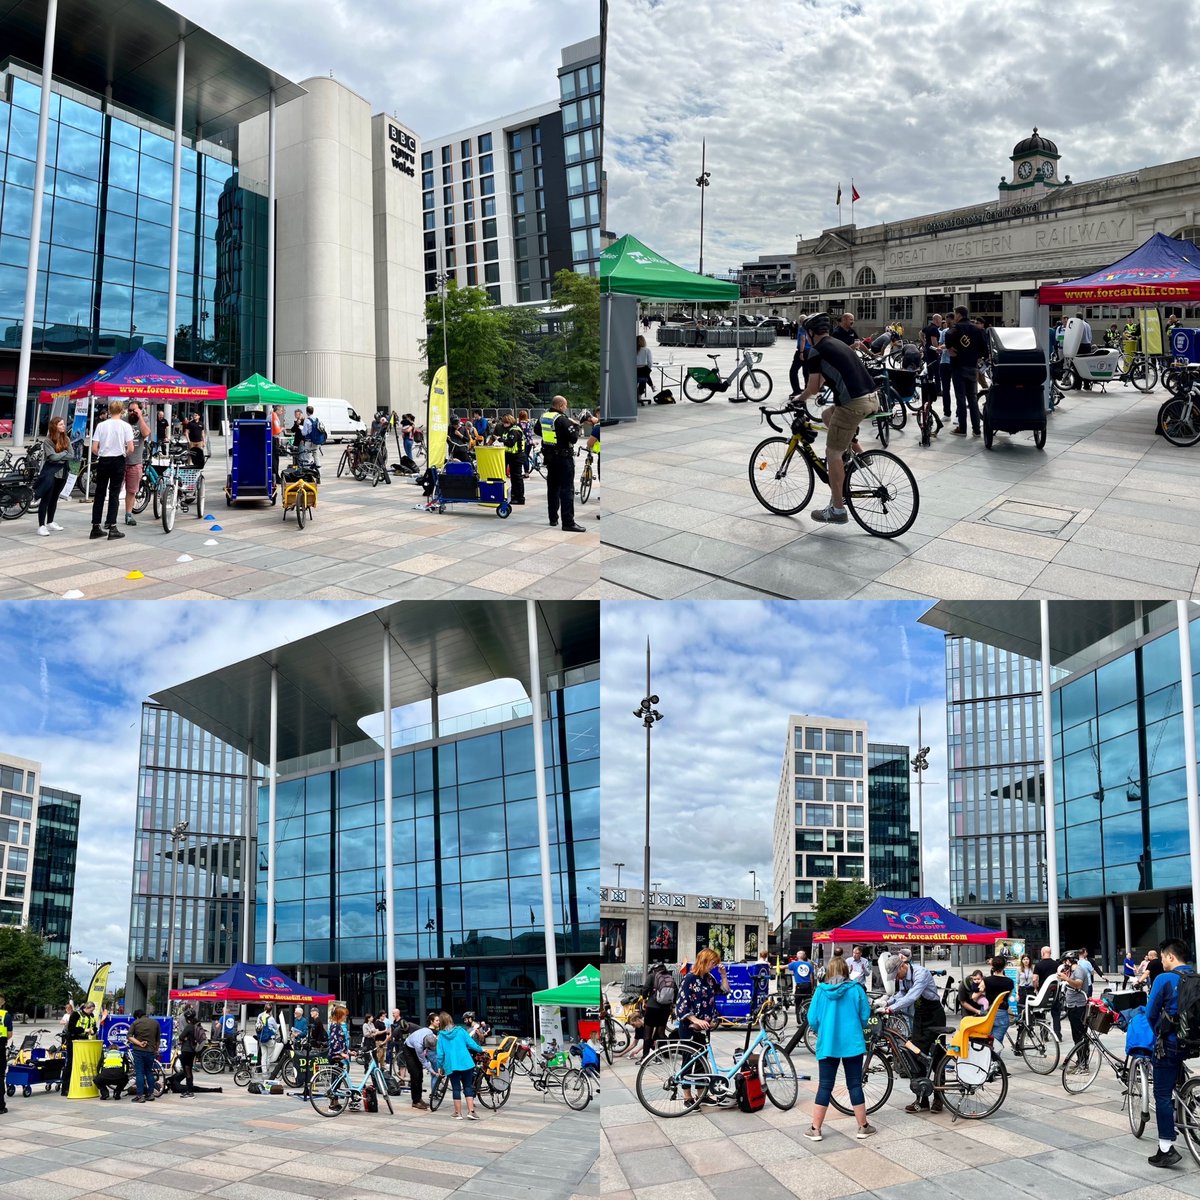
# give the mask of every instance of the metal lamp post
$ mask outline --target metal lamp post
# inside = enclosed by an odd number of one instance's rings
[[[188,829],[189,822],[185,820],[177,823],[170,831],[173,845],[172,856],[172,871],[170,915],[168,933],[168,970],[167,1011],[170,1012],[171,999],[170,994],[173,989],[173,976],[175,953],[175,919],[179,846]]]
[[[758,899],[758,893],[756,872],[754,869],[750,869],[748,873],[752,876],[752,899]]]
[[[617,882],[616,887],[620,889],[620,874],[621,870],[625,864],[622,861],[611,864],[617,868]]]
[[[442,318],[443,363],[446,369],[448,378],[448,351],[446,305],[446,294],[448,286],[449,276],[447,272],[443,271],[437,274],[436,279],[439,290]]]
[[[704,207],[705,191],[710,183],[710,173],[705,170],[706,156],[706,140],[702,140],[702,168],[701,173],[696,179],[696,184],[700,189],[701,200],[700,207],[700,238],[699,273],[703,274],[704,215]]]
[[[923,801],[923,776],[929,765],[928,758],[930,747],[921,744],[923,735],[921,710],[918,714],[918,737],[919,749],[911,761],[912,770],[917,774],[919,831],[921,836],[918,842],[918,889],[921,896],[925,896],[925,886],[923,866],[923,837],[925,831]]]
[[[649,967],[651,946],[650,921],[650,805],[651,732],[655,723],[664,717],[655,707],[659,701],[659,697],[650,693],[650,674],[651,668],[650,643],[648,638],[646,650],[646,694],[637,710],[633,710],[633,715],[641,720],[645,729],[646,746],[645,751],[645,824],[644,855],[644,902],[645,966]]]

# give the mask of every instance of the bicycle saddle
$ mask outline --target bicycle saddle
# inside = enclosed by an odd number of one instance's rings
[[[714,364],[719,358],[720,354],[708,353],[707,355],[710,359],[714,360]]]

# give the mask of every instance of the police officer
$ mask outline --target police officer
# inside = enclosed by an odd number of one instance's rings
[[[96,1037],[98,1027],[95,1015],[95,1002],[87,1001],[72,1014],[67,1026],[64,1043],[64,1060],[61,1093],[64,1097],[68,1095],[72,1065],[74,1042]]]
[[[505,451],[505,463],[509,474],[511,489],[510,499],[513,505],[525,505],[524,478],[523,470],[526,448],[525,435],[513,414],[507,412],[501,415],[501,427],[500,438]]]
[[[568,402],[564,396],[557,395],[551,401],[550,410],[542,415],[540,422],[541,437],[546,469],[549,524],[557,527],[561,510],[563,530],[569,532],[584,532],[584,528],[574,522],[574,446],[578,437],[579,427],[567,414]]]
[[[0,993],[0,1115],[7,1112],[6,1100],[7,1096],[6,1085],[7,1056],[8,1042],[11,1036],[12,1024],[11,1015],[7,1009],[5,996]]]

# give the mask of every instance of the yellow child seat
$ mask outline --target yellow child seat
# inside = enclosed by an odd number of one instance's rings
[[[1011,991],[1006,991],[995,999],[986,1014],[976,1017],[966,1017],[961,1020],[957,1030],[947,1042],[946,1052],[953,1057],[966,1059],[972,1040],[979,1041],[990,1038],[997,1013],[1002,1005],[1006,1004]]]
[[[519,1038],[510,1035],[503,1038],[496,1047],[484,1052],[488,1054],[489,1060],[486,1068],[487,1074],[495,1076],[501,1074],[509,1062],[518,1044]]]

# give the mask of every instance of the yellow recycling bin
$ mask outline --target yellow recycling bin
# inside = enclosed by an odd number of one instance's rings
[[[99,1097],[99,1092],[95,1082],[95,1075],[99,1071],[103,1047],[99,1039],[76,1040],[72,1045],[72,1052],[68,1099],[89,1099]]]
[[[481,506],[497,507],[508,500],[508,487],[503,446],[481,446],[476,451],[476,465],[479,478],[479,497]]]

